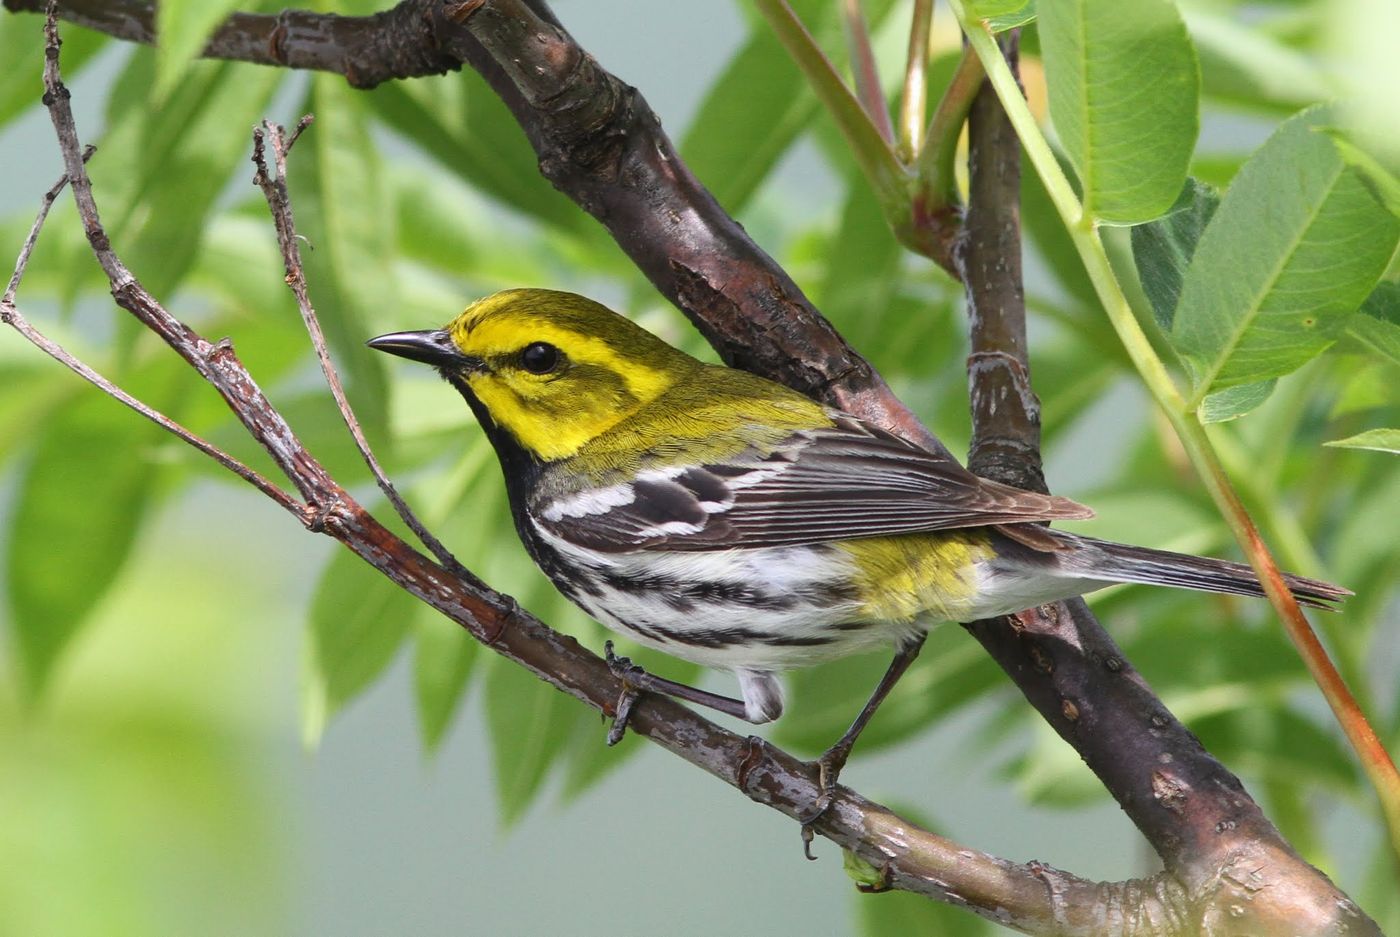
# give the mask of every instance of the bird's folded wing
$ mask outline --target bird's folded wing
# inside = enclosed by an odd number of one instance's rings
[[[633,481],[560,496],[535,506],[531,516],[549,532],[581,547],[607,552],[657,548],[682,552],[822,543],[838,540],[1092,516],[1092,511],[1068,499],[1026,491],[980,479],[956,463],[849,420],[833,427],[796,432],[768,452],[751,449],[723,462],[642,470]]]

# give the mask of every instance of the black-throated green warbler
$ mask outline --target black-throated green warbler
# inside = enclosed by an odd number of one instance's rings
[[[784,705],[777,673],[872,648],[915,644],[939,620],[967,621],[1011,613],[1126,581],[1248,595],[1263,594],[1253,572],[1239,564],[1106,542],[1029,525],[1092,514],[1074,501],[999,485],[774,382],[741,371],[699,362],[594,301],[569,293],[517,288],[476,302],[442,330],[391,333],[369,341],[371,347],[435,366],[466,399],[498,452],[518,533],[538,565],[565,595],[614,631],[677,657],[736,673],[743,705],[718,706],[757,723],[778,718]],[[1349,592],[1324,582],[1288,576],[1288,585],[1303,603],[1329,608]],[[663,690],[715,705],[715,696],[661,681]]]

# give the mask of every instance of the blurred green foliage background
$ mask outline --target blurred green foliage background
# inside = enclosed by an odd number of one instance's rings
[[[907,896],[855,896],[833,847],[808,867],[793,827],[633,739],[610,751],[595,713],[481,652],[463,634],[9,333],[0,333],[0,534],[6,639],[0,682],[0,934],[571,933],[981,932],[983,923]],[[157,53],[65,26],[64,61],[105,222],[119,253],[168,308],[210,337],[226,336],[314,453],[373,505],[374,491],[314,367],[247,158],[254,121],[317,116],[292,158],[292,192],[313,294],[358,414],[411,503],[469,567],[549,622],[600,648],[603,632],[552,592],[515,541],[493,455],[448,387],[363,349],[366,336],[443,323],[471,299],[505,286],[536,285],[588,292],[697,354],[708,351],[593,222],[546,184],[510,115],[471,72],[353,92],[335,77],[189,59],[212,6],[169,3],[168,44]],[[957,453],[968,436],[961,287],[898,247],[835,131],[766,27],[745,5],[557,1],[554,9],[586,49],[648,96],[697,174]],[[1264,602],[1121,588],[1095,597],[1097,612],[1167,703],[1248,786],[1287,835],[1388,929],[1400,929],[1400,895],[1370,793],[1317,694]],[[1399,476],[1393,454],[1321,445],[1371,428],[1396,426],[1400,359],[1349,333],[1278,386],[1259,410],[1212,431],[1232,474],[1284,565],[1355,589],[1344,614],[1315,617],[1341,669],[1393,751],[1400,740]],[[956,627],[941,629],[864,739],[846,780],[976,847],[1107,879],[1150,872],[1149,854],[1075,755],[1033,716],[979,648]],[[1094,535],[1190,552],[1230,554],[1230,536],[1133,376],[1033,172],[1026,173],[1024,198],[1033,373],[1043,404],[1050,485],[1097,508]],[[1219,188],[1289,114],[1345,91],[1400,88],[1395,58],[1372,39],[1400,28],[1387,0],[1182,3],[1202,69],[1203,130],[1191,174]],[[113,308],[67,202],[51,218],[19,298],[26,313],[83,360],[248,462],[272,470],[196,376]],[[16,253],[41,195],[61,171],[39,95],[40,18],[0,16],[0,242]],[[768,736],[807,755],[821,750],[847,725],[886,662],[872,656],[793,675],[788,713]],[[901,62],[908,4],[868,2],[883,62]],[[842,49],[835,2],[793,3],[833,56]],[[946,82],[958,49],[950,15],[938,10],[932,83]],[[1400,334],[1400,300],[1381,289],[1372,311],[1380,346]],[[1035,30],[1026,36],[1025,74],[1033,105],[1044,108]],[[1128,231],[1107,231],[1120,274],[1132,280]],[[682,663],[641,658],[673,679],[698,677]],[[367,0],[320,5],[348,14],[382,6]]]

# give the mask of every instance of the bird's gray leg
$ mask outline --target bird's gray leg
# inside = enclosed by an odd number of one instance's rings
[[[820,791],[814,811],[802,820],[802,836],[807,859],[816,859],[809,850],[814,835],[812,825],[829,809],[837,780],[849,757],[857,739],[886,697],[919,654],[926,639],[926,634],[921,634],[916,640],[899,648],[889,666],[859,714],[843,735],[816,760]]]
[[[652,692],[691,702],[757,724],[770,720],[750,718],[744,701],[706,691],[648,673],[625,657],[615,656],[612,642],[608,640],[605,644],[605,659],[613,675],[623,682],[624,688],[617,705],[613,724],[607,736],[607,745],[615,745],[621,740],[638,693]]]

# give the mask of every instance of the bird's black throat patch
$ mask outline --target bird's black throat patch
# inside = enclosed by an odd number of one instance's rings
[[[529,496],[538,481],[543,467],[543,462],[523,447],[513,435],[501,427],[494,421],[485,405],[477,398],[464,378],[444,367],[440,372],[446,381],[458,391],[468,404],[496,451],[500,462],[510,504],[519,535],[529,545],[533,537],[533,530],[527,530],[526,510]]]

